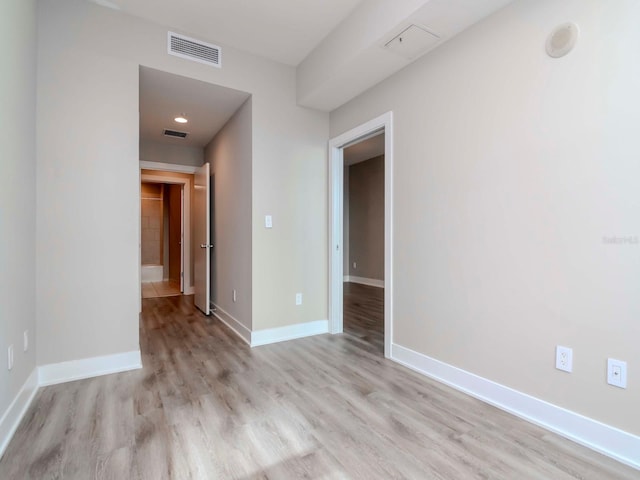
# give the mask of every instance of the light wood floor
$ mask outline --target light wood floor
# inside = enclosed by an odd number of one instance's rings
[[[216,319],[205,317],[194,308],[192,297],[182,296],[143,300],[141,335],[144,369],[42,388],[0,463],[0,479],[303,479],[555,479],[639,479],[640,473],[408,370],[382,357],[380,320],[362,312],[380,304],[381,290],[351,284],[347,288],[345,334],[337,336],[325,335],[250,349]]]
[[[141,284],[142,298],[154,298],[181,295],[180,284],[177,282],[165,280],[161,282],[147,282]]]

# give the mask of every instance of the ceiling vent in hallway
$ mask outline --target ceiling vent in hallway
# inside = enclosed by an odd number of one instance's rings
[[[166,136],[176,138],[181,138],[183,139],[187,137],[188,133],[186,132],[177,131],[175,130],[165,129],[163,133]]]
[[[168,32],[168,54],[202,63],[220,68],[221,66],[221,47],[204,42],[172,32]]]

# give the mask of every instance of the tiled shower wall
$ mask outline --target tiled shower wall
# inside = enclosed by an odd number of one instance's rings
[[[142,265],[162,265],[163,261],[163,254],[162,250],[163,240],[163,219],[162,184],[141,183],[141,249]]]

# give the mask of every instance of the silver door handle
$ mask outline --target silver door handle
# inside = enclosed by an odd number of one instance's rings
[[[215,246],[212,244],[202,244],[201,243],[200,248],[212,248]]]

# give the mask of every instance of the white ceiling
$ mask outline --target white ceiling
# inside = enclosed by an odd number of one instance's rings
[[[187,146],[204,147],[249,97],[248,93],[144,67],[140,67],[140,140]],[[165,128],[188,132],[189,136],[185,139],[165,137],[162,132]],[[187,124],[177,124],[173,119],[181,113],[185,114],[189,121]]]
[[[364,0],[332,33],[323,40],[297,68],[297,100],[299,105],[326,111],[332,111],[434,49],[440,46],[466,29],[505,6],[514,0]],[[406,35],[407,29],[413,25],[425,34],[417,36]],[[402,32],[403,48],[392,48],[399,46],[399,40],[393,42]]]
[[[214,43],[218,42],[260,56],[294,66],[299,64],[317,44],[321,42],[362,0],[150,0],[91,0],[97,3],[176,29]]]
[[[349,166],[357,163],[371,159],[384,154],[385,153],[384,142],[385,139],[384,132],[377,135],[345,148],[343,152],[343,157],[345,166]]]

